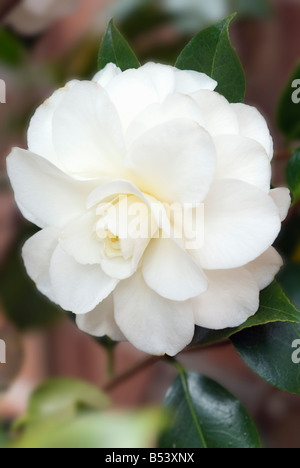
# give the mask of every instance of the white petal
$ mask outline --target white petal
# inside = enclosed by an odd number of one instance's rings
[[[139,271],[129,279],[120,283],[114,292],[115,316],[116,322],[127,339],[137,348],[147,353],[155,355],[162,355],[167,354],[171,356],[175,355],[191,342],[194,334],[194,324],[193,311],[191,301],[181,302],[170,301],[159,296],[146,285]]]
[[[65,252],[66,252],[79,263],[84,265],[91,264],[89,265],[100,264],[103,257],[103,245],[97,236],[95,228],[97,222],[97,218],[95,212],[90,211],[71,222],[59,235],[59,242]]]
[[[54,251],[58,244],[58,230],[52,227],[48,227],[31,237],[25,244],[23,248],[22,253],[26,269],[28,274],[35,283],[38,289],[51,300],[55,303],[55,297],[50,279],[49,268],[50,270],[50,262]]]
[[[240,135],[253,139],[259,142],[265,149],[271,161],[273,157],[273,141],[268,127],[266,121],[259,111],[254,107],[249,106],[244,104],[231,104],[231,105],[237,116],[239,124],[239,131]]]
[[[184,301],[203,293],[207,288],[207,280],[201,268],[197,265],[190,255],[182,249],[171,239],[153,239],[150,244],[143,258],[143,263],[142,270],[144,279],[148,286],[161,296],[167,299],[178,301]]]
[[[74,80],[68,83],[67,83],[65,87],[58,90],[37,109],[31,120],[28,131],[28,147],[29,151],[38,154],[51,162],[55,165],[61,168],[63,167],[62,163],[59,159],[53,145],[53,117],[54,113],[64,98],[70,90],[78,81]]]
[[[272,245],[280,231],[281,225],[276,206],[268,195],[259,189],[244,182],[230,179],[215,181],[212,186],[205,203],[204,246],[195,253],[202,268],[212,270],[234,268],[243,266],[259,256]]]
[[[128,169],[132,169],[132,178],[142,191],[150,194],[162,202],[198,203],[202,202],[209,189],[215,170],[215,150],[212,140],[206,131],[195,122],[184,119],[177,119],[151,129],[135,142],[127,162]]]
[[[285,188],[275,188],[277,189],[272,189],[270,192],[270,196],[271,196],[279,211],[279,213],[281,221],[284,221],[286,218],[291,205],[291,195],[289,189]]]
[[[21,210],[24,209],[23,213],[25,217],[29,212],[31,221],[41,227],[46,225],[63,226],[75,217],[81,214],[85,211],[86,200],[88,195],[95,186],[96,182],[82,181],[73,179],[61,171],[56,167],[41,157],[27,151],[21,149],[15,148],[7,159],[7,169],[10,180],[15,193],[16,200]]]
[[[152,64],[149,64],[136,70],[132,69],[126,71],[119,75],[109,83],[105,88],[118,111],[120,117],[122,122],[123,129],[126,130],[139,113],[146,108],[154,103],[161,102],[169,94],[174,93],[174,72],[172,67]]]
[[[190,95],[196,103],[204,118],[204,127],[211,135],[230,134],[235,135],[239,133],[239,126],[237,116],[232,108],[226,98],[215,92],[207,90],[202,90]]]
[[[217,82],[203,73],[191,70],[183,70],[175,69],[175,92],[186,94],[191,94],[201,90],[208,90],[213,91],[217,86]]]
[[[252,262],[246,265],[245,267],[254,277],[261,291],[271,284],[275,277],[279,271],[283,264],[282,258],[274,248],[271,247],[259,257]]]
[[[112,294],[97,306],[93,311],[83,315],[76,315],[76,322],[79,329],[93,336],[100,337],[106,336],[110,337],[113,341],[122,341],[126,340],[124,336],[117,325],[114,318],[114,311],[113,296]]]
[[[122,73],[121,69],[114,64],[112,63],[108,63],[104,69],[96,73],[96,74],[93,79],[93,81],[95,81],[103,87],[105,88],[112,80],[120,74]]]
[[[139,137],[152,128],[176,119],[183,118],[193,120],[203,127],[204,123],[204,119],[201,111],[194,100],[190,96],[181,94],[172,94],[166,98],[166,100],[161,103],[156,103],[143,110],[132,122],[126,134],[126,140],[129,147],[138,137]]]
[[[79,82],[70,89],[55,112],[53,118],[53,140],[55,149],[65,167],[72,173],[82,175],[86,174],[94,177],[106,175],[118,171],[122,163],[124,148],[122,131],[118,115],[105,90],[95,82]]]
[[[78,263],[58,246],[55,251],[52,258],[50,268],[50,276],[53,288],[57,301],[62,308],[77,314],[84,314],[91,311],[101,302],[108,297],[115,288],[118,282],[104,274],[100,266],[96,265],[81,265]]]
[[[214,138],[214,141],[217,152],[217,166],[216,179],[235,179],[243,181],[258,187],[264,191],[269,193],[271,181],[271,167],[269,159],[263,147],[258,143],[251,139],[236,135],[221,135]]]
[[[210,271],[206,272],[209,286],[205,293],[192,300],[194,308],[195,320],[196,325],[210,329],[221,329],[235,327],[240,325],[257,312],[259,305],[259,289],[252,275],[244,268],[237,268],[239,269]]]

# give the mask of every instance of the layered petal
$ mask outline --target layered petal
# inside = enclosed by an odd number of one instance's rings
[[[126,134],[126,140],[129,148],[135,140],[140,137],[146,132],[152,128],[162,124],[164,124],[175,119],[183,119],[181,118],[189,119],[198,123],[199,125],[204,126],[204,118],[200,109],[197,104],[190,96],[176,93],[170,95],[161,103],[156,103],[149,106],[140,113],[137,116],[130,125]]]
[[[164,202],[197,203],[202,202],[208,191],[215,172],[215,150],[212,140],[206,131],[195,122],[184,119],[177,119],[156,127],[143,134],[133,145],[129,156],[126,162],[127,167],[131,170],[131,177],[142,191],[150,194],[159,200]]]
[[[74,80],[66,84],[64,88],[59,89],[37,109],[31,120],[28,131],[28,150],[39,155],[46,159],[58,167],[63,168],[63,165],[56,152],[53,143],[53,119],[54,113],[72,87],[76,85],[78,81]]]
[[[239,132],[239,125],[237,116],[226,98],[216,92],[213,92],[209,90],[201,90],[191,95],[191,97],[197,105],[204,119],[204,127],[212,136],[224,134],[228,134],[237,135]]]
[[[180,247],[171,239],[163,239],[153,239],[148,247],[143,259],[142,271],[145,282],[151,289],[164,298],[176,301],[185,301],[202,293],[207,289],[207,280],[204,273],[191,256]]]
[[[175,91],[184,94],[191,94],[196,92],[200,90],[208,90],[213,91],[217,86],[217,82],[203,73],[191,70],[183,70],[175,69]]]
[[[246,269],[252,274],[256,281],[261,291],[271,284],[275,277],[279,271],[283,264],[282,258],[274,248],[271,247],[259,257],[245,266]]]
[[[234,268],[243,266],[258,257],[273,244],[280,230],[281,225],[277,208],[270,196],[259,189],[242,181],[229,180],[215,180],[205,201],[204,246],[193,253],[197,258],[203,268],[211,270]]]
[[[217,164],[216,179],[237,179],[258,187],[264,191],[269,193],[271,181],[271,165],[265,150],[261,145],[254,140],[244,137],[236,135],[221,135],[214,138],[214,142],[217,150]]]
[[[114,64],[112,63],[108,63],[105,68],[98,72],[96,74],[93,79],[93,81],[95,81],[100,85],[105,88],[113,79],[122,73],[121,69]]]
[[[85,212],[86,208],[86,202],[88,195],[96,185],[96,181],[81,181],[73,179],[56,167],[44,159],[30,152],[17,148],[15,148],[7,159],[7,169],[15,195],[16,201],[20,209],[26,217],[40,227],[44,227],[50,225],[58,227],[63,226],[79,215]]]
[[[54,252],[51,260],[50,269],[50,277],[54,293],[58,303],[63,309],[71,311],[76,314],[84,314],[92,311],[96,306],[110,295],[117,285],[118,281],[105,275],[99,265],[82,265],[77,262],[63,250],[59,245]]]
[[[103,244],[97,236],[96,229],[97,218],[95,212],[89,210],[88,212],[77,218],[65,227],[59,236],[59,242],[65,252],[75,259],[79,263],[85,265],[91,265],[100,264],[104,254],[104,249]]]
[[[194,323],[193,310],[191,301],[181,302],[174,302],[161,297],[146,285],[140,271],[129,279],[120,283],[114,292],[115,318],[118,325],[125,336],[135,347],[147,353],[157,355],[162,355],[167,354],[171,356],[175,355],[191,342],[194,334]]]
[[[25,266],[28,274],[35,283],[40,292],[41,292],[54,302],[56,302],[56,298],[51,283],[49,270],[50,268],[50,262],[54,251],[58,244],[58,230],[52,227],[47,227],[30,238],[25,244],[22,251]]]
[[[59,158],[70,173],[94,177],[117,174],[120,169],[125,151],[122,131],[120,121],[116,110],[104,89],[97,82],[77,82],[66,94],[53,116],[53,141],[55,150]]]
[[[281,221],[285,220],[288,214],[289,209],[291,205],[291,195],[289,189],[285,188],[281,187],[283,188],[278,188],[270,190],[270,195],[277,207],[279,212],[279,214]]]
[[[244,268],[228,270],[206,271],[209,287],[205,293],[192,300],[194,308],[195,323],[199,326],[210,329],[220,329],[236,327],[240,325],[257,312],[259,305],[259,289],[255,280],[251,274]]]
[[[76,321],[78,328],[84,332],[96,337],[100,337],[107,336],[116,341],[122,341],[126,340],[124,336],[117,325],[114,318],[114,310],[113,295],[111,294],[108,298],[101,302],[93,311],[83,315],[76,315]]]
[[[253,139],[259,142],[265,149],[271,161],[273,157],[273,140],[270,134],[266,121],[259,111],[255,108],[247,105],[237,103],[239,104],[231,104],[231,105],[237,116],[239,124],[239,131],[240,135]]]

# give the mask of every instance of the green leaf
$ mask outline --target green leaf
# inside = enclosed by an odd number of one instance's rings
[[[21,253],[22,246],[28,238],[36,232],[35,228],[31,227],[25,229],[16,243],[3,269],[0,273],[0,298],[5,312],[9,319],[20,329],[24,330],[34,328],[46,327],[52,325],[63,316],[62,310],[57,306],[52,303],[45,297],[39,293],[35,285],[28,276],[25,269],[22,258]]]
[[[21,42],[13,35],[4,29],[0,29],[0,61],[6,64],[15,66],[20,64],[24,58],[25,52],[24,48]]]
[[[170,427],[161,438],[160,447],[166,448],[260,448],[260,440],[254,424],[240,402],[214,381],[195,373],[182,371],[167,393],[165,401],[167,408],[173,409],[173,416]]]
[[[107,64],[112,63],[116,64],[119,68],[123,71],[134,68],[135,69],[140,67],[140,63],[132,50],[129,45],[121,34],[116,27],[112,19],[109,24],[100,47],[99,55],[98,60],[98,70],[104,69]]]
[[[299,62],[293,72],[290,78],[280,99],[277,111],[277,117],[278,127],[288,140],[294,140],[300,138],[300,101],[298,101],[300,94],[299,90],[300,86],[300,62]],[[293,99],[296,100],[294,103]]]
[[[246,330],[232,337],[231,339],[235,347],[242,358],[251,369],[269,383],[283,390],[300,395],[300,364],[292,361],[292,356],[296,349],[292,347],[295,340],[300,340],[300,325],[293,323],[271,323],[254,329]]]
[[[59,415],[39,421],[38,423],[29,427],[21,436],[16,439],[14,443],[9,445],[9,448],[117,448],[150,448],[154,445],[159,434],[166,425],[166,419],[164,413],[157,409],[151,409],[137,412],[111,413],[89,412],[80,414],[76,416],[69,416]]]
[[[291,158],[287,166],[286,173],[286,177],[289,189],[291,190],[293,197],[293,201],[294,203],[300,200],[300,148],[296,150],[296,151]]]
[[[217,331],[205,329],[197,327],[192,345],[205,345],[224,340],[229,338],[233,335],[245,329],[273,322],[291,322],[300,323],[300,313],[291,303],[276,280],[267,288],[261,292],[260,301],[260,306],[258,311],[254,316],[249,318],[245,323],[238,327],[234,328],[229,328]]]
[[[279,274],[277,278],[279,282],[285,293],[291,302],[296,308],[300,309],[300,287],[299,289],[300,281],[300,263],[287,263],[282,269]]]
[[[100,390],[96,387],[86,382],[80,380],[68,378],[59,378],[48,381],[39,387],[31,396],[28,407],[27,414],[23,416],[17,425],[30,425],[44,419],[45,417],[53,415],[75,415],[79,412],[88,408],[92,409],[101,410],[106,409],[110,404],[108,397]]]
[[[202,31],[192,39],[192,41],[187,45],[178,58],[176,65],[177,68],[185,70],[193,70],[204,73],[217,81],[218,85],[216,91],[223,95],[231,102],[243,102],[245,93],[245,76],[239,59],[231,44],[229,36],[229,26],[235,14],[226,19]]]

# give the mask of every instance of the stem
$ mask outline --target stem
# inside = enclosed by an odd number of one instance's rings
[[[0,8],[0,21],[2,21],[18,4],[21,3],[21,0],[2,0],[3,3]]]
[[[128,369],[123,373],[113,379],[103,386],[103,390],[107,392],[113,390],[117,387],[133,377],[137,374],[147,369],[160,361],[170,362],[170,360],[174,362],[173,358],[167,357],[155,356],[151,356],[139,362],[132,367]],[[229,340],[218,343],[210,344],[200,347],[194,347],[188,348],[183,351],[185,354],[193,352],[207,350],[207,349],[223,347],[231,344]]]
[[[104,385],[103,390],[108,392],[114,389],[120,385],[125,381],[131,378],[135,375],[145,370],[160,361],[161,357],[153,356],[148,358],[147,358],[142,361],[138,363],[115,378],[111,381]]]
[[[112,379],[114,378],[115,374],[115,347],[114,345],[112,346],[107,347],[106,351],[107,353],[107,378],[111,380]]]

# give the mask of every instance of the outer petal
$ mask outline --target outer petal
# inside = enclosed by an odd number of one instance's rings
[[[100,71],[94,76],[93,81],[95,81],[103,87],[105,88],[112,80],[122,73],[121,69],[114,64],[110,62],[104,69]]]
[[[271,196],[279,211],[279,213],[281,221],[285,220],[288,214],[289,209],[291,205],[291,195],[289,189],[285,188],[275,188],[277,189],[272,189],[270,192],[270,196]]]
[[[281,225],[276,206],[269,196],[259,189],[244,182],[233,180],[219,180],[214,182],[205,201],[204,246],[195,253],[203,269],[219,269],[236,268],[244,265],[256,258],[272,245],[280,230]]]
[[[54,293],[58,303],[63,309],[71,311],[77,314],[84,314],[91,311],[101,302],[108,297],[115,288],[118,282],[104,274],[100,266],[96,265],[81,265],[78,263],[58,246],[55,251],[52,258],[50,268],[50,276]]]
[[[144,279],[148,286],[161,296],[167,299],[178,301],[184,301],[203,293],[207,288],[207,280],[201,268],[197,265],[190,255],[182,249],[171,239],[153,239],[150,244],[143,258],[143,263],[142,270]]]
[[[175,69],[175,92],[186,94],[191,94],[200,90],[208,90],[212,91],[216,88],[218,83],[214,80],[206,75],[206,74],[190,70],[181,70]]]
[[[207,90],[202,90],[190,95],[196,103],[204,118],[204,128],[208,131],[210,135],[231,134],[237,135],[239,132],[239,123],[236,114],[229,103],[226,98],[215,92]]]
[[[123,137],[118,115],[105,90],[95,82],[79,82],[71,88],[64,98],[53,116],[53,140],[55,149],[64,166],[72,173],[81,175],[102,176],[118,171],[121,165],[124,152]]]
[[[55,165],[61,168],[63,167],[62,163],[59,159],[53,145],[53,117],[54,113],[64,98],[73,86],[74,86],[79,82],[74,80],[66,84],[65,87],[58,90],[37,109],[33,117],[32,117],[28,131],[28,150],[41,156],[48,160]]]
[[[126,130],[139,113],[147,107],[155,103],[163,101],[167,95],[173,93],[175,84],[174,71],[172,67],[161,65],[157,65],[150,63],[136,70],[131,69],[124,72],[107,84],[106,89],[112,101],[117,109],[122,122],[123,129]]]
[[[29,239],[25,244],[22,251],[25,266],[28,274],[36,284],[37,288],[45,295],[54,302],[56,302],[55,293],[54,295],[49,273],[51,257],[58,244],[58,232],[56,228],[49,227],[42,230]]]
[[[192,300],[194,308],[195,320],[196,325],[211,329],[221,329],[238,326],[245,322],[248,318],[257,312],[259,305],[259,289],[252,275],[244,268],[230,270],[206,271],[209,285],[208,290],[203,294]]]
[[[260,290],[262,290],[271,284],[274,279],[276,275],[279,271],[283,264],[282,258],[273,247],[271,247],[259,257],[255,260],[244,267],[254,276]]]
[[[116,321],[121,330],[129,341],[137,348],[147,353],[157,355],[167,354],[172,356],[175,355],[191,342],[194,332],[194,324],[193,311],[191,301],[181,302],[176,302],[167,300],[158,295],[147,286],[144,281],[140,271],[128,280],[121,282],[114,292],[115,316]]]
[[[212,141],[207,132],[196,123],[185,119],[177,119],[151,129],[135,142],[127,162],[127,167],[132,170],[133,179],[142,191],[150,194],[161,201],[168,202],[195,203],[202,202],[208,191],[214,175],[215,167],[215,149]]]
[[[97,182],[81,181],[73,179],[61,171],[56,167],[44,159],[32,153],[21,149],[15,148],[7,159],[7,170],[15,195],[16,200],[25,217],[30,216],[30,220],[39,226],[44,227],[45,225],[60,226],[64,225],[85,211],[86,207],[86,201],[88,194],[92,191]]]
[[[232,107],[236,114],[238,118],[240,130],[239,131],[240,135],[253,139],[259,142],[265,149],[271,161],[273,157],[273,141],[265,119],[256,108],[243,104],[231,104]]]
[[[270,189],[271,179],[271,167],[269,159],[263,147],[254,140],[240,136],[226,135],[222,135],[214,138],[217,154],[217,166],[216,179],[235,179],[243,181],[258,187],[268,193]]]
[[[87,314],[83,315],[77,315],[76,320],[77,325],[79,329],[93,336],[100,337],[107,335],[113,340],[118,341],[122,341],[126,340],[124,336],[117,325],[114,318],[114,311],[113,296],[112,294],[100,304],[91,312]]]

